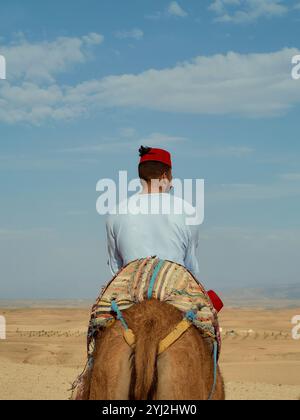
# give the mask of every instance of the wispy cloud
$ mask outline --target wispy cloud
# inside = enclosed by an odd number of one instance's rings
[[[136,131],[134,136],[127,137],[124,135],[122,139],[112,138],[101,139],[98,143],[80,145],[80,146],[48,150],[47,156],[38,154],[34,156],[30,154],[26,156],[21,156],[17,154],[0,157],[0,171],[33,171],[43,172],[56,170],[57,171],[77,168],[88,167],[99,164],[99,156],[122,155],[129,153],[136,155],[140,145],[155,147],[163,147],[175,150],[175,148],[182,158],[191,158],[189,157],[216,159],[214,158],[229,159],[242,159],[252,155],[255,151],[254,149],[242,146],[212,147],[204,147],[200,148],[189,139],[184,137],[155,132],[141,137]],[[236,185],[230,185],[228,187],[236,196]],[[222,186],[218,191],[223,190],[227,186]]]
[[[148,146],[157,146],[159,145],[163,147],[165,145],[170,145],[170,144],[186,142],[187,140],[185,137],[175,136],[168,135],[156,132],[155,132],[143,138],[140,138],[137,143],[142,144]]]
[[[218,16],[215,19],[216,22],[221,22],[236,23],[236,24],[253,22],[260,18],[266,18],[279,17],[284,15],[288,12],[289,8],[282,0],[213,0],[209,8],[213,12]]]
[[[42,227],[38,228],[34,227],[34,228],[25,229],[5,228],[0,228],[0,239],[6,239],[13,238],[11,239],[20,238],[33,237],[48,236],[53,234],[56,233],[56,229],[46,227]]]
[[[111,153],[115,155],[118,153],[122,154],[124,153],[124,149],[133,148],[133,142],[128,142],[113,141],[104,143],[101,142],[93,144],[89,144],[82,146],[68,148],[60,149],[59,152],[66,153],[77,153],[81,154],[85,153],[89,154],[90,153],[99,153],[103,154],[107,153]]]
[[[206,197],[211,203],[228,201],[226,202],[239,201],[250,201],[263,200],[284,199],[290,197],[300,197],[300,188],[299,184],[294,184],[292,183],[288,185],[282,182],[272,182],[274,183],[245,184],[241,183],[233,184],[227,184],[217,185],[211,188],[210,191],[206,192]]]
[[[66,160],[65,156],[57,155],[57,153],[49,153],[48,151],[47,156],[43,155],[33,155],[32,153],[27,155],[13,154],[4,156],[0,156],[0,172],[5,171],[23,172],[26,171],[63,171],[67,169],[71,169],[75,167],[90,166],[94,164],[98,164],[97,158],[89,157],[85,157],[77,155],[76,158]]]
[[[287,181],[300,181],[300,172],[298,173],[290,173],[282,174],[281,173],[280,178]]]
[[[225,147],[224,146],[220,147],[219,146],[202,148],[200,147],[195,148],[191,148],[191,150],[187,150],[181,153],[185,154],[183,155],[188,155],[196,157],[207,158],[240,158],[250,156],[255,152],[255,149],[251,147],[239,146],[231,146],[229,145]]]
[[[124,137],[125,141],[117,141],[114,139],[110,139],[110,141],[102,142],[97,143],[99,144],[88,145],[60,150],[61,152],[82,153],[114,153],[112,154],[118,153],[123,154],[125,150],[137,150],[138,146],[143,145],[152,147],[157,146],[168,146],[175,143],[176,144],[188,141],[185,137],[175,136],[157,132],[152,133],[147,136],[141,137],[135,130],[135,132],[130,133],[129,139],[126,135]],[[126,132],[122,134],[127,134]]]
[[[168,14],[172,16],[181,17],[185,17],[189,14],[175,1],[173,1],[168,5],[167,12]]]
[[[82,216],[86,216],[90,213],[89,212],[88,210],[82,210],[78,209],[80,210],[70,210],[66,212],[66,215],[69,216],[78,217]]]
[[[158,20],[164,18],[168,18],[172,17],[179,18],[183,18],[188,16],[188,14],[177,1],[173,1],[168,4],[168,5],[166,9],[162,11],[157,11],[151,14],[147,15],[146,14],[146,18],[154,20]]]
[[[119,129],[119,133],[121,137],[126,138],[133,138],[137,136],[137,132],[136,128],[132,127],[123,127]]]
[[[116,38],[123,39],[132,39],[139,40],[143,39],[144,35],[144,32],[140,29],[136,28],[133,29],[128,31],[116,31],[114,34]]]

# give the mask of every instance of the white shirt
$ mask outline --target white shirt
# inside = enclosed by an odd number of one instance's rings
[[[199,234],[199,226],[188,226],[185,219],[195,213],[195,209],[188,203],[180,198],[167,193],[153,193],[149,194],[136,194],[116,207],[107,218],[106,224],[108,251],[108,263],[113,275],[125,265],[134,260],[151,256],[156,256],[161,259],[166,259],[185,266],[197,277],[199,272],[196,250],[198,246]]]

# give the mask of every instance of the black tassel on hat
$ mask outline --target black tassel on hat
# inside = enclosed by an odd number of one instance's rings
[[[151,148],[146,146],[145,148],[145,146],[141,146],[139,149],[139,156],[142,157],[147,154],[151,151]]]

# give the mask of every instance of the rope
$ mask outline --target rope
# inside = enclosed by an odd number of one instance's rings
[[[117,314],[117,319],[120,320],[125,330],[128,330],[128,326],[120,310],[116,301],[114,299],[111,304],[111,310]]]
[[[217,341],[214,341],[213,346],[213,365],[214,363],[213,370],[213,383],[212,387],[208,400],[212,400],[213,396],[215,392],[216,387],[217,375],[217,371],[218,351],[218,345]],[[190,310],[185,314],[185,318],[191,322],[195,319],[196,315],[194,311]],[[206,332],[207,335],[210,335],[208,334],[210,333]]]
[[[135,336],[132,330],[130,329],[129,329],[128,325],[125,320],[120,310],[116,301],[114,299],[111,304],[111,310],[115,312],[117,315],[117,319],[120,320],[124,328],[123,335],[124,338],[127,343],[130,347],[134,348],[135,344]]]
[[[190,310],[186,312],[185,317],[187,319],[192,322],[195,320],[196,316],[195,312],[192,310]]]
[[[218,349],[218,345],[216,341],[214,341],[213,356],[213,361],[214,365],[213,370],[214,370],[213,374],[214,376],[213,380],[213,384],[210,395],[209,396],[208,400],[212,400],[216,388],[217,374],[217,359]]]

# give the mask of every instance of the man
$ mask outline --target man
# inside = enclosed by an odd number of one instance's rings
[[[136,332],[132,331],[121,313],[139,302],[154,298],[173,306],[182,312],[184,319],[189,321],[198,329],[208,345],[212,347],[215,361],[220,349],[220,335],[217,316],[217,311],[221,309],[222,303],[216,295],[206,291],[198,281],[198,263],[196,253],[198,242],[199,227],[187,225],[186,219],[197,212],[190,204],[170,193],[172,186],[172,165],[170,153],[162,149],[143,147],[139,149],[140,154],[139,175],[142,186],[142,190],[112,210],[106,221],[109,260],[108,263],[114,277],[103,288],[92,309],[88,332],[88,362],[84,371],[73,384],[73,389],[76,394],[76,399],[84,399],[85,384],[89,383],[93,367],[94,353],[96,346],[96,339],[100,331],[114,323],[115,319],[120,320],[124,331],[124,338],[131,347],[134,343]],[[184,330],[178,327],[177,333]]]
[[[195,209],[190,204],[178,197],[173,196],[170,192],[172,187],[172,165],[170,153],[166,150],[141,146],[139,150],[140,158],[138,170],[142,186],[142,191],[125,202],[119,204],[114,214],[109,215],[106,222],[107,239],[109,260],[108,261],[112,274],[116,274],[122,267],[132,261],[154,255],[161,259],[171,261],[183,265],[197,277],[199,273],[198,263],[196,253],[198,245],[199,227],[186,225],[186,216],[195,213]]]

